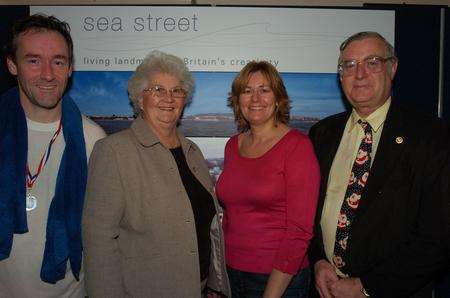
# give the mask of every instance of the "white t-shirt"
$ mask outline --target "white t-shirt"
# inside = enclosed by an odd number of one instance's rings
[[[37,297],[86,297],[83,278],[83,270],[80,274],[80,282],[76,281],[71,271],[69,261],[67,265],[67,271],[64,279],[59,281],[55,284],[50,284],[40,281],[40,271],[45,247],[46,229],[49,207],[54,194],[59,167],[65,145],[63,129],[53,144],[48,161],[29,192],[37,198],[36,208],[27,212],[27,220],[29,232],[24,234],[14,234],[13,244],[10,257],[0,262],[0,297],[16,298]],[[58,127],[59,122],[51,123],[39,123],[27,119],[28,133],[28,162],[31,173],[35,174],[42,156],[45,152],[51,139]],[[96,141],[105,136],[104,131],[91,120],[83,116],[83,127],[87,157],[88,159]]]

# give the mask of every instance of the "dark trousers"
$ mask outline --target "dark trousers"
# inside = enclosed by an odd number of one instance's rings
[[[258,298],[262,297],[269,278],[269,274],[251,273],[237,270],[227,267],[228,277],[229,277],[232,297],[245,298]],[[310,268],[306,268],[299,271],[292,279],[285,292],[282,297],[289,297],[304,298],[308,297],[308,294],[310,282]]]
[[[450,270],[447,271],[447,272],[440,277],[437,281],[435,291],[435,298],[450,298]]]

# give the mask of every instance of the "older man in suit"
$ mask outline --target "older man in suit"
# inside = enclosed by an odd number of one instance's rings
[[[343,92],[353,108],[351,111],[332,116],[322,120],[311,129],[310,134],[320,163],[322,176],[321,191],[314,239],[311,245],[310,256],[314,265],[316,288],[321,297],[431,297],[433,277],[440,269],[448,265],[448,250],[443,243],[449,238],[448,231],[438,228],[446,225],[445,212],[439,209],[445,205],[440,186],[445,181],[440,174],[448,160],[448,128],[437,118],[425,116],[397,105],[391,97],[392,83],[398,64],[393,47],[377,32],[360,32],[350,37],[341,45],[338,69]]]

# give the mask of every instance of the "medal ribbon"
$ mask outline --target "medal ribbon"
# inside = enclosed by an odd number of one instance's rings
[[[56,140],[61,131],[62,127],[62,121],[60,121],[58,128],[55,132],[48,145],[48,147],[46,151],[42,157],[39,163],[36,173],[32,175],[29,168],[28,162],[27,161],[26,168],[26,184],[27,188],[32,188],[37,178],[42,171],[46,164],[49,158],[51,151],[52,146],[53,144]]]

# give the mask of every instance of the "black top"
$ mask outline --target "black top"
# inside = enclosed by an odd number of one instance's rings
[[[190,201],[194,216],[196,228],[198,247],[201,281],[208,277],[210,261],[211,246],[210,235],[210,228],[213,217],[216,213],[212,196],[203,186],[193,174],[189,168],[181,147],[170,149],[170,150],[177,164],[180,176]]]

